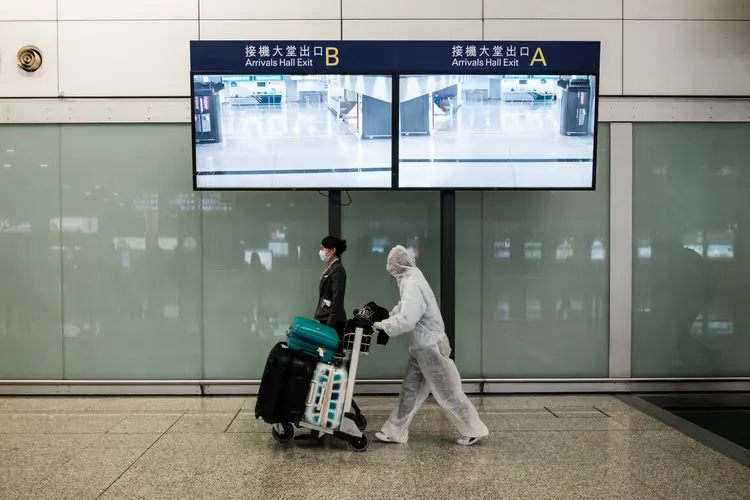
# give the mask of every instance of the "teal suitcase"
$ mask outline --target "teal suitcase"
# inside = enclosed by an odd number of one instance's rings
[[[289,329],[287,346],[291,349],[307,357],[317,361],[329,364],[333,362],[334,357],[340,345],[340,340],[336,330],[311,319],[300,317],[295,317]]]

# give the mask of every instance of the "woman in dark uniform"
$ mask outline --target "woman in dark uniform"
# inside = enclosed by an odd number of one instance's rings
[[[319,287],[319,297],[314,316],[315,320],[336,330],[342,343],[343,350],[343,338],[346,321],[345,302],[346,282],[347,278],[345,269],[341,261],[341,257],[347,248],[346,241],[333,236],[326,236],[321,243],[319,253],[321,259],[325,264],[325,268],[321,276]],[[321,435],[317,430],[310,433],[298,436],[296,441],[317,442]]]
[[[319,300],[314,315],[314,319],[336,330],[342,339],[346,321],[345,303],[345,296],[347,275],[340,258],[347,249],[346,241],[333,236],[328,236],[321,241],[319,255],[326,266],[321,278],[319,286]]]

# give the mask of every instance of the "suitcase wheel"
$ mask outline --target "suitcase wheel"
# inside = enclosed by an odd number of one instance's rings
[[[364,452],[369,448],[370,442],[367,436],[363,435],[362,437],[348,443],[351,450],[355,452]]]
[[[272,424],[272,434],[274,438],[277,442],[284,443],[288,443],[294,436],[294,426],[290,423],[283,423],[279,424]]]

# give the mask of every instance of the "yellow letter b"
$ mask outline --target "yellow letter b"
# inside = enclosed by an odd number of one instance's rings
[[[339,50],[334,47],[326,47],[326,51],[325,58],[326,56],[325,66],[337,66],[339,63],[339,56],[338,58]]]

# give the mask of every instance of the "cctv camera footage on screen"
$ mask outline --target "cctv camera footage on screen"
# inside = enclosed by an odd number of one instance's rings
[[[196,188],[201,189],[271,189],[392,188],[391,159],[392,127],[392,78],[388,76],[336,75],[259,75],[194,75],[193,103],[194,109]]]
[[[464,75],[406,75],[399,77],[400,124],[398,185],[402,188],[515,188],[524,189],[593,188],[596,121],[596,84],[594,76],[566,75]]]

